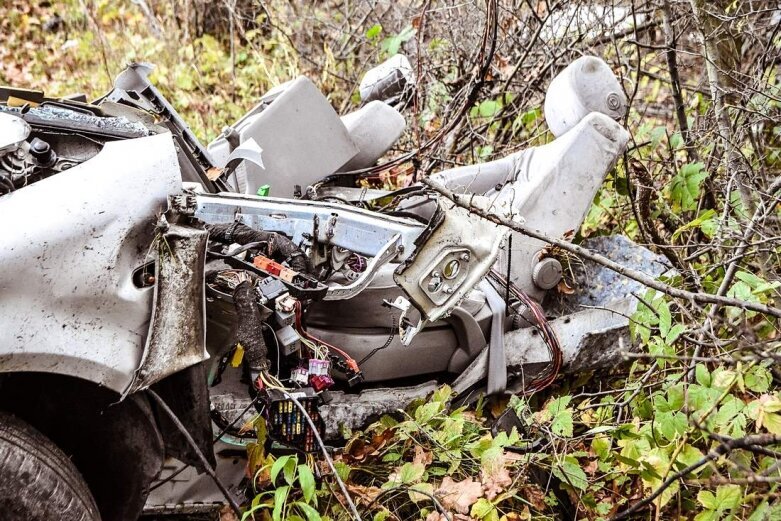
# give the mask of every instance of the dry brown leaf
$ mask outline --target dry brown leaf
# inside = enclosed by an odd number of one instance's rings
[[[413,463],[420,463],[426,466],[433,462],[433,454],[424,450],[421,446],[415,446],[415,453],[413,459]]]
[[[598,460],[594,459],[588,462],[583,468],[584,472],[588,474],[593,476],[597,471],[598,469]]]
[[[219,513],[219,521],[240,521],[236,515],[229,505],[224,505]]]
[[[563,278],[558,284],[557,287],[557,292],[561,294],[563,294],[570,295],[575,293],[575,290],[570,286],[568,284]]]
[[[485,495],[488,500],[492,500],[495,498],[510,486],[513,481],[507,468],[501,466],[493,469],[489,472],[481,469],[481,480]]]
[[[443,505],[447,510],[452,510],[461,514],[468,514],[471,506],[479,500],[483,495],[483,488],[480,483],[470,478],[457,482],[448,476],[444,478],[438,490],[434,493],[440,498]]]
[[[542,511],[546,508],[545,499],[545,494],[539,486],[533,484],[529,484],[521,488],[519,495],[525,498],[537,511]]]
[[[428,514],[425,521],[447,521],[448,517],[441,513],[436,511],[435,511]],[[450,519],[454,521],[476,521],[468,515],[457,514],[453,515],[451,513]]]
[[[373,502],[380,493],[382,489],[372,486],[365,486],[353,484],[347,484],[347,488],[353,497],[358,499],[359,502],[366,504]]]

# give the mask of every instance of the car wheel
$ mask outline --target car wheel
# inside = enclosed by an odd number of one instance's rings
[[[0,412],[0,516],[3,520],[12,521],[100,521],[100,515],[88,487],[77,469],[66,455],[56,445],[30,425],[9,414]]]

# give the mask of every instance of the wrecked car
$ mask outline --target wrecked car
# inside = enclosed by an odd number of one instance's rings
[[[399,55],[369,73],[361,86],[362,108],[340,117],[311,81],[303,76],[267,92],[250,111],[205,147],[148,78],[149,65],[132,64],[117,78],[113,90],[94,102],[8,87],[0,90],[0,219],[4,224],[0,249],[0,487],[0,505],[18,519],[136,520],[141,513],[193,512],[236,501],[244,477],[243,446],[256,436],[241,427],[257,413],[266,421],[270,446],[313,453],[338,445],[343,433],[400,408],[447,382],[464,403],[483,395],[540,390],[561,372],[611,366],[631,344],[627,328],[637,284],[595,264],[568,262],[545,243],[486,221],[415,180],[385,191],[362,182],[404,133],[403,99],[415,82],[407,60]],[[616,78],[602,59],[583,56],[552,80],[543,109],[554,140],[495,161],[438,172],[429,178],[483,210],[524,223],[555,237],[569,237],[579,228],[602,181],[626,147],[629,135],[618,121],[626,112],[626,99]],[[655,276],[667,268],[653,253],[617,236],[587,240],[587,247]],[[566,275],[575,291],[556,292]]]

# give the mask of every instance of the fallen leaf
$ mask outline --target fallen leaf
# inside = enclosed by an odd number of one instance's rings
[[[425,451],[420,445],[415,447],[415,454],[413,458],[413,463],[420,463],[427,466],[432,463],[433,459],[433,453]]]
[[[529,484],[521,488],[519,495],[524,498],[538,511],[543,511],[546,509],[545,494],[539,486],[533,484]]]
[[[453,515],[451,514],[449,518],[443,514],[437,511],[435,511],[428,514],[425,521],[448,521],[448,519],[455,521],[473,521],[475,520],[467,515],[457,514]]]
[[[593,476],[597,471],[598,469],[598,460],[594,459],[595,460],[590,460],[583,468],[586,473]]]
[[[357,498],[359,503],[369,504],[373,502],[380,493],[382,489],[372,486],[365,486],[353,484],[347,484],[347,488],[353,498]]]
[[[219,517],[220,521],[239,521],[236,515],[229,505],[224,505],[219,513]]]
[[[486,499],[492,500],[510,486],[513,481],[507,468],[500,466],[502,467],[492,469],[490,472],[481,471],[481,480]]]
[[[440,498],[443,505],[447,510],[453,510],[458,513],[463,514],[468,514],[472,505],[483,496],[483,488],[480,483],[470,478],[465,479],[457,483],[448,476],[444,478],[438,490],[434,493]]]
[[[571,287],[569,285],[563,278],[558,284],[557,287],[557,292],[561,294],[570,295],[575,293],[575,290]]]

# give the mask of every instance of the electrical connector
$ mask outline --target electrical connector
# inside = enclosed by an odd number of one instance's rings
[[[290,378],[292,382],[303,386],[308,384],[309,376],[309,372],[306,368],[302,367],[297,367],[291,371],[291,378]]]
[[[326,375],[310,375],[309,380],[310,385],[316,392],[320,392],[324,390],[328,389],[333,386],[335,382],[330,376]]]

